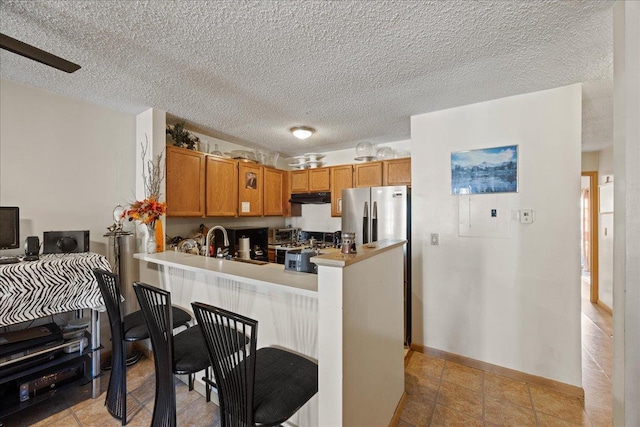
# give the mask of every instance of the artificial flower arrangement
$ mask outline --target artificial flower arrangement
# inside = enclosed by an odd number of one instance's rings
[[[140,201],[136,201],[130,205],[129,209],[126,209],[123,215],[128,217],[130,221],[136,220],[146,225],[151,229],[155,229],[155,223],[160,217],[166,213],[166,203],[158,201],[157,196],[153,195]]]

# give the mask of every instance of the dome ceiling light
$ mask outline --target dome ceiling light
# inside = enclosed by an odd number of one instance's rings
[[[291,128],[290,127],[290,132],[297,138],[303,140],[308,138],[317,131],[313,128],[305,126],[296,126]]]

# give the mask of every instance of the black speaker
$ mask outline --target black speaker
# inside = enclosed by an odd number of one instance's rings
[[[25,259],[30,260],[34,260],[38,259],[38,255],[40,251],[40,242],[38,236],[29,236],[25,241],[25,255],[26,255]]]
[[[79,231],[52,231],[44,232],[44,247],[43,252],[44,254],[57,253],[72,253],[89,252],[89,230],[81,230]]]

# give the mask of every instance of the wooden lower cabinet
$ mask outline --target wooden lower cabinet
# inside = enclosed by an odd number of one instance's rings
[[[202,217],[205,213],[205,155],[199,152],[173,146],[166,146],[166,189],[167,217]]]
[[[265,167],[263,168],[264,177],[264,184],[263,188],[264,194],[263,201],[264,199],[263,216],[282,216],[286,214],[285,209],[285,204],[288,204],[288,199],[285,192],[287,188],[286,183],[286,171]]]
[[[383,161],[383,175],[384,179],[383,185],[387,186],[402,185],[411,185],[411,157],[405,158]]]
[[[263,216],[263,166],[248,163],[240,162],[238,166],[238,216]]]
[[[237,216],[238,212],[238,165],[237,161],[224,159],[212,156],[207,156],[206,163],[206,216],[233,217]]]
[[[342,212],[342,189],[353,188],[353,169],[352,165],[331,167],[331,217],[340,217]]]

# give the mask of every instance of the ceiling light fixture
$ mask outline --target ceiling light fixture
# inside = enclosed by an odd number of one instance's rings
[[[296,138],[304,140],[305,139],[309,138],[316,130],[313,128],[305,126],[295,126],[290,129],[290,131]]]

